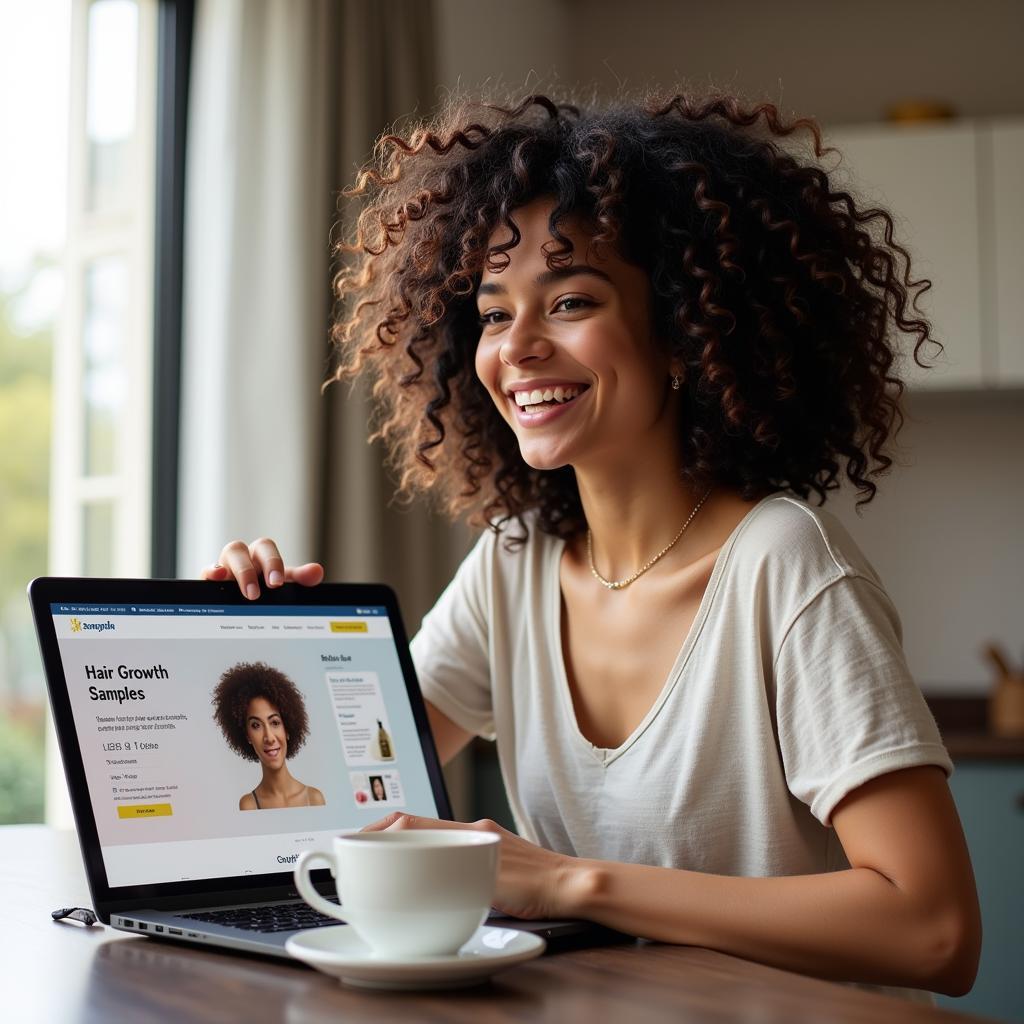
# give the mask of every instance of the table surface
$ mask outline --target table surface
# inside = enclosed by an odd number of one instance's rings
[[[430,993],[387,993],[356,990],[300,964],[183,945],[130,935],[100,925],[89,927],[51,921],[49,912],[59,906],[91,906],[75,834],[37,826],[0,826],[0,888],[6,907],[3,947],[3,1017],[11,1021],[75,1021],[79,1024],[119,1021],[283,1021],[293,1024],[364,1020],[375,1022],[419,1020],[491,1022],[548,1020],[566,1024],[627,1018],[631,1023],[755,1021],[759,1024],[867,1024],[974,1021],[982,1019],[792,973],[705,949],[641,942],[550,954],[506,971],[474,988]]]

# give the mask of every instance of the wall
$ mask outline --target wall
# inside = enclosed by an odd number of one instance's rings
[[[1024,655],[1024,544],[1021,539],[1024,504],[1024,399],[1020,393],[991,393],[913,395],[906,406],[907,423],[898,438],[902,462],[878,481],[879,495],[857,515],[852,488],[829,499],[826,507],[841,519],[878,571],[902,618],[905,650],[914,675],[927,693],[945,694],[987,691],[992,675],[979,654],[983,641],[1000,640],[1018,663]]]
[[[768,5],[741,0],[720,0],[719,4],[630,0],[627,19],[619,0],[531,0],[513,5],[489,0],[436,0],[441,76],[445,86],[503,83],[517,90],[551,84],[593,86],[602,98],[636,87],[684,82],[698,89],[707,82],[779,103],[785,112],[815,115],[824,125],[881,120],[889,103],[898,98],[929,97],[950,102],[963,117],[1024,113],[1024,65],[1018,43],[1024,36],[1024,5],[1013,0],[983,0],[970,6],[913,0],[842,5],[780,0]],[[1024,654],[1024,545],[1019,536],[1024,510],[1024,394],[1018,392],[914,396],[908,404],[909,422],[900,437],[901,464],[879,482],[879,497],[858,517],[851,494],[833,496],[827,506],[841,518],[878,570],[901,613],[907,655],[916,677],[927,693],[985,692],[991,677],[977,650],[984,639],[999,639],[1019,662]]]

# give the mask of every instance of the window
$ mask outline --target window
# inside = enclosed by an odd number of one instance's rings
[[[0,162],[0,437],[0,717],[6,740],[0,751],[0,823],[43,820],[45,777],[50,781],[44,811],[49,820],[69,825],[63,774],[53,742],[45,759],[45,686],[25,593],[26,582],[38,575],[148,575],[150,554],[150,505],[154,162],[157,0],[37,0],[0,7],[0,130],[21,158]]]

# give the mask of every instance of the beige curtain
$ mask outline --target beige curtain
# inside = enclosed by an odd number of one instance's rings
[[[428,115],[437,97],[433,2],[414,0],[201,0],[197,9],[188,151],[182,465],[179,526],[179,574],[191,577],[216,557],[226,540],[272,535],[289,561],[323,560],[330,579],[387,581],[398,592],[411,634],[470,545],[467,532],[416,509],[406,511],[390,505],[394,486],[382,469],[382,452],[367,445],[368,405],[363,393],[338,384],[321,397],[319,388],[327,373],[330,295],[330,231],[338,216],[338,193],[353,181],[380,134],[405,115]],[[355,201],[341,201],[342,213],[355,214]]]
[[[322,560],[330,580],[385,581],[397,591],[411,635],[472,542],[466,530],[429,516],[421,509],[403,511],[389,505],[394,488],[382,469],[382,452],[367,445],[368,406],[364,396],[340,385],[319,393],[328,371],[328,328],[331,303],[329,239],[341,189],[350,184],[381,133],[406,114],[428,115],[437,99],[433,3],[418,0],[199,0],[190,99],[186,216],[186,280],[178,575],[192,577],[215,558],[228,539],[270,535],[278,540],[288,561]],[[466,768],[456,764],[446,772],[456,814],[466,814]]]
[[[328,403],[325,445],[323,549],[329,578],[385,581],[398,592],[409,633],[414,633],[422,617],[451,576],[472,541],[467,531],[428,514],[424,508],[401,509],[392,503],[394,484],[382,468],[383,450],[367,444],[369,407],[364,390],[333,384],[324,399]],[[330,93],[336,102],[331,170],[337,191],[353,182],[360,167],[370,158],[374,142],[397,118],[429,115],[437,96],[433,3],[416,0],[347,0],[337,6],[337,46],[333,63],[334,79]],[[340,210],[351,219],[356,201],[341,199]]]
[[[334,14],[328,0],[201,0],[196,9],[187,142],[178,574],[190,578],[215,559],[226,541],[272,535],[290,562],[316,558],[323,412],[317,386],[323,363],[326,240],[331,178],[323,130],[334,115],[327,74],[329,53],[326,31]]]
[[[365,388],[334,384],[325,394],[321,543],[328,579],[387,582],[397,591],[410,637],[473,542],[468,530],[429,514],[423,507],[399,508],[392,503],[394,483],[383,468],[384,451],[367,443],[370,407]],[[344,0],[335,7],[337,19],[330,94],[336,104],[329,147],[335,194],[354,181],[359,168],[370,158],[375,140],[398,118],[429,115],[437,96],[434,4],[425,0]],[[473,761],[470,747],[444,769],[455,817],[464,821],[471,817]],[[342,199],[339,206],[350,228],[356,203]]]

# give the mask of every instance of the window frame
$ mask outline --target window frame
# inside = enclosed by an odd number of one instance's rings
[[[85,565],[83,520],[86,504],[105,500],[113,503],[112,575],[147,575],[150,567],[151,473],[152,345],[128,344],[123,351],[124,403],[119,412],[123,422],[134,428],[117,430],[115,472],[101,476],[87,476],[84,451],[85,403],[83,389],[87,270],[100,258],[116,256],[126,259],[130,277],[125,336],[130,339],[152,337],[154,225],[155,119],[157,0],[136,0],[138,12],[137,89],[136,113],[132,140],[134,175],[126,205],[96,212],[88,208],[89,152],[86,119],[90,0],[73,0],[71,7],[71,57],[68,154],[67,233],[63,261],[65,298],[56,334],[53,382],[54,411],[51,458],[50,540],[49,573],[56,575],[82,575]]]
[[[118,576],[174,576],[176,554],[185,141],[188,83],[195,0],[138,0],[137,101],[133,138],[135,169],[130,202],[118,210],[88,211],[89,145],[86,122],[90,0],[71,0],[71,29],[67,214],[67,233],[63,260],[65,297],[55,336],[53,385],[54,405],[50,477],[49,575],[82,576],[85,563],[83,519],[89,501],[113,502],[112,574]],[[97,258],[115,254],[126,258],[130,276],[130,302],[125,331],[129,340],[148,339],[150,344],[129,344],[124,351],[125,397],[117,433],[115,473],[87,477],[84,450],[85,405],[83,384],[87,270]],[[52,718],[47,711],[45,820],[52,825],[71,828],[73,821]]]
[[[189,80],[195,12],[194,0],[159,0],[157,55],[156,189],[153,323],[153,373],[151,521],[151,572],[154,577],[170,578],[177,574],[177,554],[182,340],[185,165]]]

